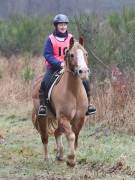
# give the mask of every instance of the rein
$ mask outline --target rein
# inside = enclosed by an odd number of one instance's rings
[[[78,71],[76,69],[75,71],[70,69],[65,69],[65,71],[70,73],[74,76],[77,76],[78,75]]]
[[[73,70],[68,68],[65,68],[65,71],[70,73],[74,76],[77,76],[78,74],[78,73],[77,69]],[[70,60],[70,56],[68,56],[68,53],[65,57],[65,62],[67,59],[68,57]],[[68,52],[69,54],[69,51]],[[66,64],[67,64],[67,63],[66,62]]]
[[[70,53],[75,44],[74,41],[72,44],[72,41],[69,49],[69,50],[66,51],[64,59],[65,61],[65,72],[69,72],[70,73],[74,76],[77,76],[81,78],[82,77],[82,73],[86,73],[90,74],[90,72],[89,68],[85,68],[85,64],[82,70],[82,66],[81,68],[82,64],[79,62],[80,63],[78,67],[78,64],[74,63],[74,64],[71,63],[72,59],[70,58],[74,58],[74,54],[71,53],[70,55]],[[78,42],[79,43],[81,43],[77,41],[77,45],[76,48],[80,48],[81,49],[82,44],[79,44],[81,46],[78,46]],[[84,54],[80,54],[81,58],[83,55]],[[84,58],[83,61],[85,61],[85,60]],[[87,62],[83,62],[85,63]],[[79,60],[80,62],[80,59]]]

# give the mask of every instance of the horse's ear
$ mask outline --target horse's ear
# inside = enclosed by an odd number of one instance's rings
[[[74,43],[74,37],[71,37],[69,45],[69,49],[71,49],[73,47]]]
[[[81,36],[79,39],[79,43],[83,46],[84,46],[84,38]]]
[[[68,55],[69,49],[66,49],[65,52],[64,61],[66,59]]]
[[[66,49],[65,51],[65,55],[67,55],[69,51],[69,49]]]

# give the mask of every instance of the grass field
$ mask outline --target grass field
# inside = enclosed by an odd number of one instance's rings
[[[25,111],[22,107],[21,111],[19,108],[15,110],[8,111],[8,114],[1,110],[0,117],[0,133],[3,135],[4,139],[0,138],[0,180],[12,179],[14,180],[19,179],[38,180],[46,179],[53,180],[57,179],[62,180],[72,179],[79,180],[85,179],[96,180],[100,179],[105,180],[130,180],[135,179],[135,136],[117,132],[112,130],[100,123],[93,124],[95,123],[85,122],[87,123],[81,132],[79,142],[79,146],[77,152],[77,164],[74,169],[68,167],[65,162],[59,163],[55,160],[55,142],[53,137],[50,137],[49,146],[50,158],[48,162],[43,161],[43,156],[42,145],[39,134],[37,132],[33,127],[30,116],[31,112],[30,109],[31,109],[30,105],[27,105]],[[64,138],[65,156],[67,152],[67,144]],[[94,121],[94,119],[90,122]]]
[[[35,130],[31,121],[32,100],[31,97],[31,87],[33,79],[33,72],[35,77],[41,73],[43,67],[41,57],[33,57],[35,58],[27,57],[13,57],[10,60],[3,57],[0,58],[0,85],[1,89],[0,98],[0,180],[21,180],[40,180],[44,179],[55,180],[55,179],[64,180],[70,179],[75,180],[89,179],[91,180],[95,179],[108,180],[130,180],[135,179],[135,126],[134,119],[135,121],[134,83],[131,84],[132,89],[127,90],[128,95],[123,97],[120,92],[115,92],[112,85],[102,86],[105,84],[98,84],[98,81],[92,88],[92,101],[96,106],[97,110],[97,114],[88,121],[81,132],[79,142],[79,146],[77,152],[77,164],[74,169],[67,167],[66,162],[58,163],[55,159],[55,142],[53,137],[50,137],[49,145],[50,159],[47,163],[43,161],[43,152],[42,145],[39,134]],[[64,138],[65,154],[65,158],[67,153],[67,143]]]

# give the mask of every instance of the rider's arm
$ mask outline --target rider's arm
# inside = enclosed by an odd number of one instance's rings
[[[61,69],[61,62],[57,59],[54,57],[53,52],[53,47],[50,39],[49,37],[44,46],[43,52],[43,55],[48,63],[51,64],[54,69]]]

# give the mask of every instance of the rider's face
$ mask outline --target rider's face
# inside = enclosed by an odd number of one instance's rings
[[[59,23],[57,26],[57,30],[62,33],[65,33],[67,30],[67,23]]]

